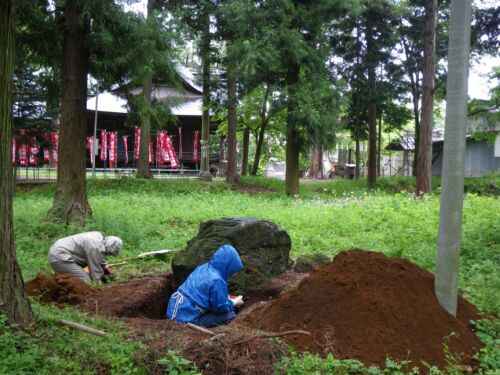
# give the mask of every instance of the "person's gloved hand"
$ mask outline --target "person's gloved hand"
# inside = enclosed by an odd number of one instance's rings
[[[231,296],[229,297],[232,302],[234,303],[235,307],[238,307],[244,304],[243,297],[244,296],[241,295],[237,296]]]
[[[110,276],[111,277],[115,276],[114,275],[109,266],[105,266],[104,268],[104,272],[105,274]]]

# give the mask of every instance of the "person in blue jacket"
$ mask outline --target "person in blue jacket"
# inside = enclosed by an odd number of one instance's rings
[[[206,327],[213,327],[227,323],[235,318],[235,307],[243,304],[242,296],[229,297],[227,280],[234,274],[243,269],[242,261],[236,249],[230,245],[223,245],[213,254],[209,262],[199,266],[190,274],[186,280],[170,298],[165,316],[180,323],[190,323]]]

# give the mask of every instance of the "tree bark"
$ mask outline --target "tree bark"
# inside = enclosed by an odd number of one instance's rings
[[[373,15],[369,14],[367,18],[367,51],[368,73],[368,81],[369,101],[368,105],[369,117],[369,134],[368,157],[368,185],[370,188],[374,188],[376,183],[376,160],[377,138],[376,113],[376,75],[375,46],[373,38],[373,21],[372,19]]]
[[[56,195],[53,205],[48,214],[48,218],[53,218],[61,220],[65,223],[71,223],[83,226],[86,219],[90,219],[93,214],[87,199],[86,186],[86,154],[85,145],[86,123],[87,77],[89,56],[87,46],[87,37],[89,30],[89,19],[82,20],[82,2],[75,0],[67,0],[64,12],[65,23],[64,28],[63,63],[61,95],[61,118],[59,142],[59,157]]]
[[[471,13],[471,2],[467,0],[452,0],[449,40],[447,89],[446,99],[445,136],[443,155],[442,178],[442,186],[437,254],[435,282],[435,293],[440,304],[451,314],[456,316],[457,306],[458,283],[463,201],[464,179],[464,162],[466,138],[467,100]]]
[[[242,156],[241,171],[241,175],[245,177],[248,173],[248,164],[249,150],[250,132],[248,128],[245,128],[243,132],[243,149]]]
[[[237,141],[236,137],[237,127],[237,115],[236,110],[237,92],[234,63],[233,61],[228,61],[227,66],[227,80],[228,102],[228,134],[227,138],[228,144],[228,157],[227,176],[226,181],[231,184],[235,183],[239,180],[239,176],[237,174],[237,158],[236,145]]]
[[[32,321],[33,315],[30,304],[25,295],[23,279],[16,258],[13,225],[13,174],[11,149],[12,135],[12,102],[14,50],[15,12],[15,2],[11,0],[5,0],[0,3],[0,43],[3,47],[3,52],[0,56],[0,306],[0,314],[4,314],[9,322],[24,325]]]
[[[432,140],[433,116],[435,64],[435,42],[437,15],[437,0],[426,0],[425,9],[424,51],[423,60],[423,73],[422,102],[418,154],[416,154],[416,195],[431,194]]]
[[[299,145],[298,141],[299,135],[297,129],[299,125],[297,122],[294,112],[294,105],[297,88],[299,70],[297,66],[292,63],[290,63],[288,67],[287,80],[287,92],[288,96],[287,107],[287,129],[286,152],[285,190],[287,195],[295,196],[299,194]]]
[[[210,43],[211,39],[210,34],[210,20],[208,12],[205,10],[203,22],[203,33],[200,44],[202,64],[202,83],[203,87],[202,100],[202,122],[201,139],[200,143],[201,145],[200,178],[209,181],[213,180],[209,170],[209,159],[210,155],[209,150],[209,125],[210,117],[209,119],[210,83]]]
[[[270,91],[270,86],[268,86],[265,91],[261,110],[260,115],[260,126],[257,140],[256,145],[256,149],[254,157],[254,162],[252,168],[251,175],[254,176],[257,174],[259,166],[262,153],[262,147],[265,133],[269,119],[268,117],[267,104]]]

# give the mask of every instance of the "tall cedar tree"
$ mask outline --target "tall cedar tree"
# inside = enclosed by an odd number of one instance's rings
[[[0,57],[0,305],[0,313],[4,314],[10,322],[24,325],[30,322],[33,317],[30,304],[25,295],[23,279],[16,258],[13,225],[13,175],[11,150],[12,134],[12,87],[14,56],[15,3],[13,0],[5,0],[0,3],[0,44],[4,50]]]
[[[458,287],[462,221],[464,178],[464,167],[466,134],[468,77],[471,25],[471,4],[469,0],[452,0],[449,39],[448,68],[446,99],[445,136],[443,155],[442,183],[436,267],[435,286],[435,291],[438,301],[451,315],[456,316],[457,310]]]
[[[143,101],[143,113],[141,125],[141,132],[139,152],[139,157],[137,167],[138,167],[137,172],[138,176],[144,178],[152,178],[150,167],[149,158],[153,156],[149,156],[149,146],[151,130],[151,105],[152,83],[152,76],[149,75],[144,78],[142,89]],[[155,0],[148,0],[147,5],[147,20],[151,21],[155,4]]]
[[[66,223],[73,223],[84,225],[85,220],[91,218],[92,212],[87,199],[86,184],[86,155],[85,144],[86,122],[87,76],[89,61],[88,40],[90,21],[83,13],[83,2],[79,0],[67,0],[64,9],[64,25],[63,64],[61,86],[61,125],[59,141],[59,157],[56,194],[54,203],[47,216],[59,219]]]
[[[437,0],[426,0],[425,9],[424,53],[423,56],[423,79],[422,102],[419,141],[416,166],[416,191],[418,195],[427,194],[431,193],[432,143],[433,115],[434,93],[435,58],[436,23],[437,21]]]

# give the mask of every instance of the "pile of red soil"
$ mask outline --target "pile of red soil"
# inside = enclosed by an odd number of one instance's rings
[[[83,310],[104,315],[111,315],[121,317],[144,317],[156,319],[164,318],[167,303],[172,291],[171,286],[170,275],[145,277],[107,286],[98,292],[88,297],[86,301],[82,306]]]
[[[78,304],[84,301],[88,295],[96,290],[83,281],[78,279],[72,278],[67,275],[57,275],[53,278],[48,277],[46,274],[39,272],[35,278],[25,283],[25,289],[27,294],[38,298],[42,302],[49,302],[74,304]]]
[[[421,361],[442,367],[446,364],[443,346],[444,338],[455,332],[458,336],[450,337],[448,344],[451,352],[459,354],[463,364],[474,364],[472,357],[482,345],[468,326],[469,320],[478,318],[478,312],[474,306],[460,297],[457,318],[450,315],[439,305],[434,294],[434,278],[432,274],[403,259],[389,258],[381,254],[360,250],[352,250],[348,252],[342,252],[330,263],[316,270],[295,287],[283,293],[279,299],[257,308],[242,319],[254,328],[281,331],[299,329],[311,332],[312,336],[300,335],[283,337],[299,351],[307,351],[324,355],[331,351],[339,359],[355,358],[367,365],[375,364],[383,367],[386,357],[400,361],[411,360],[413,365],[422,367]]]

